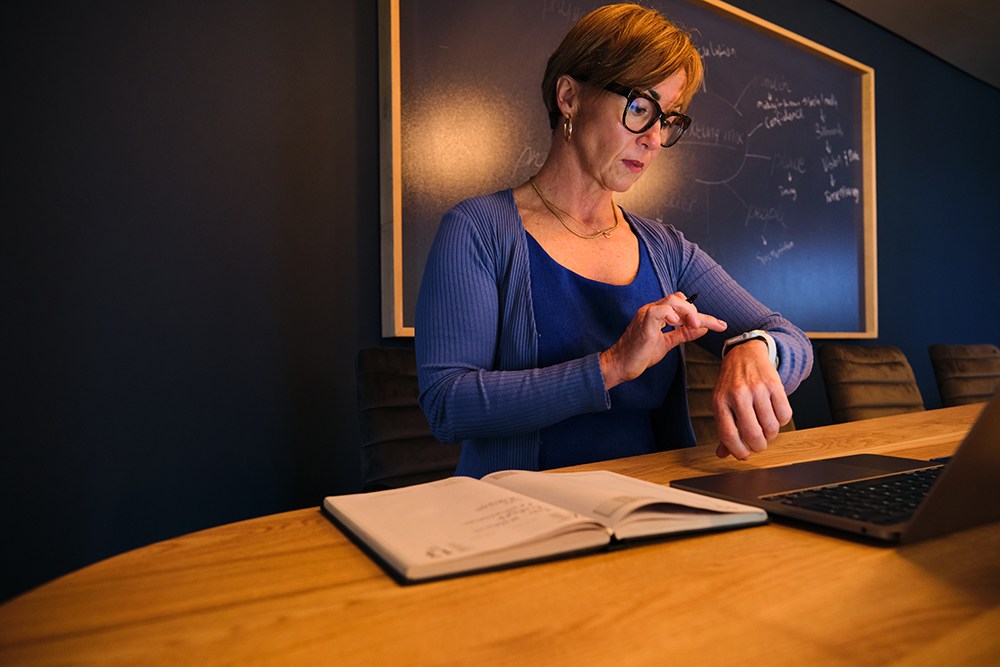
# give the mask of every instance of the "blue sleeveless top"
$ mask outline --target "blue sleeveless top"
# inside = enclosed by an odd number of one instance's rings
[[[621,286],[594,281],[574,273],[551,258],[529,233],[528,236],[532,304],[538,333],[538,364],[543,367],[582,357],[606,349],[616,342],[641,306],[664,297],[644,243],[639,239],[639,271],[630,284]],[[577,415],[541,430],[540,470],[649,453],[657,450],[649,413],[662,404],[677,370],[679,352],[675,348],[659,363],[634,380],[614,387],[609,391],[611,410]]]

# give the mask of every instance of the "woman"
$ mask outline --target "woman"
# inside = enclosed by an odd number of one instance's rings
[[[724,357],[713,401],[721,440],[717,453],[743,459],[762,450],[792,416],[787,398],[812,368],[812,346],[799,329],[752,298],[710,258],[673,228],[623,211],[614,202],[613,193],[627,191],[651,165],[661,149],[676,142],[691,121],[682,114],[702,80],[702,65],[689,37],[654,10],[623,4],[598,8],[581,19],[549,59],[542,88],[554,132],[550,150],[537,175],[513,189],[463,201],[445,214],[429,255],[417,303],[415,330],[421,405],[438,439],[463,443],[457,474],[479,476],[501,469],[542,469],[694,445],[679,344],[695,340]]]

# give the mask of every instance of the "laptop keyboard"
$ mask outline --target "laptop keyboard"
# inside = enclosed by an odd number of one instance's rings
[[[769,496],[765,499],[793,506],[886,526],[908,520],[927,494],[943,467],[938,466],[871,479]]]

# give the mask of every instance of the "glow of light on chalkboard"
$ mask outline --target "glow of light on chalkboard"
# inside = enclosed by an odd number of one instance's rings
[[[504,120],[516,118],[518,111],[503,96],[481,84],[469,87],[424,93],[410,105],[410,121],[402,128],[404,134],[403,155],[407,178],[420,190],[429,193],[445,193],[452,199],[479,193],[501,173],[506,173],[517,158],[518,145],[510,139],[515,131]]]
[[[670,158],[669,151],[662,150],[655,162],[627,192],[616,196],[616,201],[631,212],[669,223],[670,213],[667,209],[670,203],[696,196],[694,192],[687,193],[677,192],[687,181],[680,172],[678,163]]]

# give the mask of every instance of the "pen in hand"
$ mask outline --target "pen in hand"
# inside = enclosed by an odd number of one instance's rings
[[[690,304],[693,304],[697,299],[700,293],[696,292],[686,298],[686,302]],[[725,326],[724,322],[723,325]]]
[[[698,297],[700,293],[696,292],[686,298],[686,302],[693,304]],[[728,326],[723,320],[718,320],[720,324],[724,327],[728,328]]]
[[[686,302],[689,303],[693,304],[696,299],[698,298],[699,294],[698,292],[692,294],[686,298]],[[686,326],[682,321],[682,323],[677,326]]]

